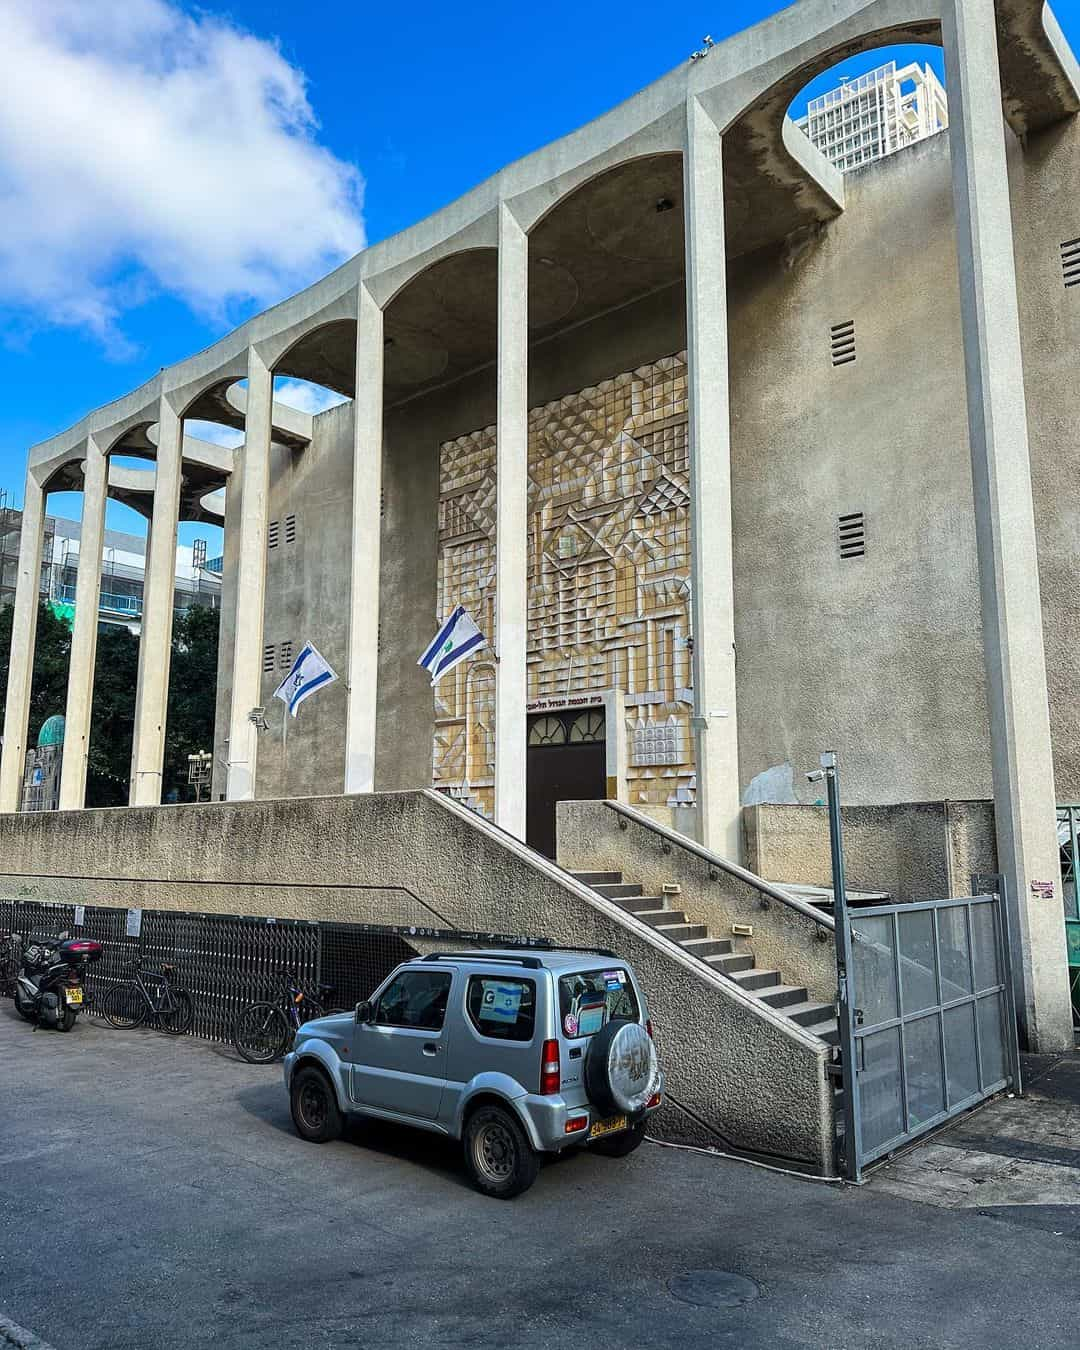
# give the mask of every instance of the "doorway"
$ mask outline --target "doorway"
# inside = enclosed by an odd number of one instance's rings
[[[563,710],[535,715],[528,722],[527,761],[526,841],[530,847],[554,860],[556,851],[556,803],[563,800],[603,799],[606,795],[606,726],[603,708],[591,708],[583,710]]]

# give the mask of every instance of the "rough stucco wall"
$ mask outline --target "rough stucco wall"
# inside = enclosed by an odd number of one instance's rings
[[[315,417],[313,441],[303,452],[276,446],[272,448],[269,520],[278,522],[278,546],[267,551],[264,647],[275,647],[275,668],[262,676],[261,697],[269,727],[258,736],[257,792],[260,797],[313,794],[340,789],[344,779],[344,735],[347,699],[345,680],[347,662],[352,473],[352,405],[344,404]],[[302,646],[310,640],[341,677],[302,706],[295,720],[289,719],[285,705],[271,696]],[[295,515],[296,537],[291,545],[285,539],[285,515]],[[291,656],[282,654],[281,643],[291,643]]]
[[[1080,566],[1080,498],[1075,487],[1080,475],[1080,398],[1076,395],[1080,365],[1080,287],[1064,288],[1059,245],[1080,236],[1077,184],[1080,179],[1080,122],[1075,118],[1028,137],[1023,148],[1013,135],[1007,136],[1017,279],[1047,673],[1056,790],[1059,801],[1080,799],[1080,646],[1075,639],[1080,623],[1080,594],[1076,581]]]
[[[849,889],[885,890],[897,901],[929,899],[967,893],[971,871],[996,871],[996,853],[993,846],[992,807],[989,802],[927,802],[882,806],[846,806],[842,808],[846,880]],[[823,806],[790,805],[760,805],[743,809],[748,868],[770,881],[832,886],[827,809]]]
[[[557,807],[559,865],[571,871],[619,871],[627,883],[642,884],[645,895],[661,895],[664,884],[679,884],[682,894],[671,899],[671,907],[685,911],[691,923],[706,924],[715,938],[732,938],[734,951],[754,955],[757,968],[779,970],[785,984],[805,986],[813,999],[831,1003],[836,997],[835,945],[832,931],[798,909],[789,908],[711,864],[676,841],[630,819],[603,802],[562,802]],[[733,937],[731,924],[751,924],[754,930],[752,938]]]
[[[776,252],[742,259],[730,279],[735,601],[741,786],[772,765],[792,764],[798,798],[814,800],[802,774],[829,748],[841,755],[844,800],[858,803],[989,796],[990,775],[948,140],[943,134],[845,178],[847,209],[786,261]],[[837,515],[859,509],[867,515],[867,554],[862,560],[838,559]],[[830,361],[830,326],[851,319],[856,323],[857,361],[834,369]]]
[[[365,921],[399,921],[404,901],[387,899],[377,888],[394,884],[411,888],[451,924],[510,932],[541,933],[557,941],[615,948],[635,965],[647,994],[671,1095],[681,1107],[665,1110],[663,1126],[671,1137],[698,1143],[717,1143],[795,1159],[816,1169],[831,1170],[832,1102],[824,1071],[826,1049],[770,1009],[763,1013],[747,996],[658,938],[649,929],[590,893],[491,827],[429,793],[405,793],[0,816],[1,889],[38,898],[301,917],[329,917]]]

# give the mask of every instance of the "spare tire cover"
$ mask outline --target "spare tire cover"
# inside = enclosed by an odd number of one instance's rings
[[[607,1024],[591,1038],[585,1066],[585,1086],[591,1102],[607,1114],[634,1113],[643,1109],[657,1090],[659,1083],[659,1068],[654,1044],[646,1029],[638,1023],[627,1020],[617,1020]]]

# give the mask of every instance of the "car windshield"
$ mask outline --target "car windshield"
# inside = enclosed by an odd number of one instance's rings
[[[639,1021],[639,1008],[632,984],[624,967],[613,966],[561,976],[559,980],[560,1011],[562,1031],[568,1037],[582,1037],[594,1034],[615,1017]]]

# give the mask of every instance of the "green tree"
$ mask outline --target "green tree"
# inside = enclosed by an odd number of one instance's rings
[[[42,724],[51,715],[65,713],[71,634],[67,624],[56,616],[49,606],[42,602],[39,606],[31,691],[28,744],[34,745]],[[14,607],[6,604],[0,611],[0,734],[2,734],[4,710],[8,681],[12,627]]]
[[[188,755],[200,750],[213,751],[220,614],[218,610],[196,605],[174,619],[162,798],[167,800],[174,790],[178,801],[194,801],[194,792],[188,783]]]
[[[162,799],[193,800],[194,794],[187,782],[187,755],[198,750],[213,750],[219,629],[219,611],[197,605],[174,619]],[[140,640],[123,627],[101,624],[97,643],[86,800],[88,806],[123,806],[128,800]],[[44,719],[65,709],[72,634],[45,603],[39,609],[29,724],[29,745],[33,745]],[[13,608],[6,605],[0,612],[0,732],[7,685]]]
[[[95,666],[94,699],[92,708],[86,802],[88,806],[119,806],[128,802],[139,650],[139,639],[125,628],[110,624],[99,626]]]

